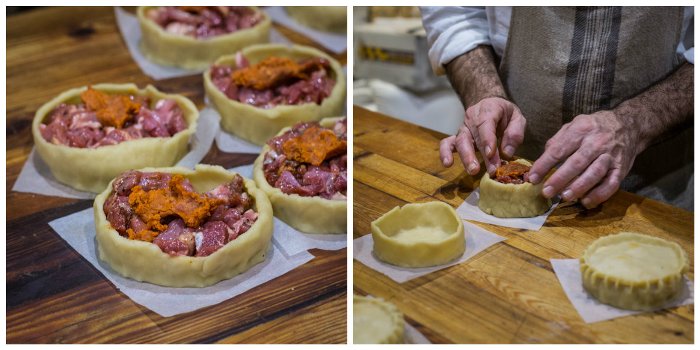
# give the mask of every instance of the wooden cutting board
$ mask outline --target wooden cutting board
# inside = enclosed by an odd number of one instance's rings
[[[694,305],[589,324],[584,323],[565,295],[553,271],[549,258],[578,258],[589,244],[598,237],[621,231],[638,231],[678,242],[689,255],[691,266],[688,277],[693,279],[693,213],[620,190],[599,208],[588,210],[578,205],[564,205],[554,210],[542,228],[536,232],[483,224],[478,225],[504,237],[506,241],[496,244],[464,263],[400,284],[354,260],[353,271],[355,292],[384,298],[397,305],[405,315],[406,320],[435,343],[694,343]],[[459,160],[451,168],[444,168],[439,161],[439,142],[445,135],[355,106],[353,110],[353,157],[353,234],[356,239],[370,232],[370,223],[395,206],[408,203],[440,200],[457,207],[473,191],[475,179],[465,173]]]
[[[33,116],[39,106],[66,89],[101,82],[153,84],[162,91],[181,93],[203,108],[202,75],[171,79],[155,82],[143,74],[131,58],[116,26],[113,8],[64,7],[35,10],[7,18],[7,134],[6,313],[6,338],[8,343],[213,343],[345,343],[346,338],[346,250],[334,251],[311,250],[315,258],[303,266],[220,304],[178,316],[164,318],[137,304],[121,293],[90,264],[55,233],[48,225],[49,221],[91,207],[91,201],[51,197],[10,191],[33,145],[30,129]],[[214,144],[202,162],[230,167],[252,163],[257,155],[223,153]],[[309,39],[282,26],[273,25],[293,42],[323,48]],[[346,52],[338,55],[327,52],[344,63]]]

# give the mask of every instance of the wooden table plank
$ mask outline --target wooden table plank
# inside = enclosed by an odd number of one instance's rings
[[[381,297],[395,303],[432,341],[462,343],[693,343],[694,305],[590,324],[584,323],[565,295],[551,267],[550,258],[577,258],[592,241],[601,236],[624,230],[638,231],[676,241],[686,250],[691,260],[690,279],[694,276],[693,213],[629,193],[620,191],[599,208],[590,211],[574,203],[561,204],[550,216],[540,231],[521,230],[479,223],[478,225],[507,238],[505,242],[490,247],[467,262],[400,284],[357,261],[353,263],[354,288],[356,292]],[[442,200],[456,207],[469,195],[481,174],[473,177],[466,175],[460,163],[446,169],[440,165],[438,143],[443,135],[355,106],[354,111],[354,230],[355,239],[369,232],[369,224],[394,206],[417,201]]]
[[[204,106],[202,75],[154,81],[142,73],[129,54],[116,26],[113,7],[65,7],[40,9],[7,18],[7,126],[6,185],[7,191],[6,286],[7,343],[105,343],[264,342],[268,343],[301,342],[346,343],[346,310],[347,250],[331,251],[312,250],[313,260],[289,273],[214,306],[166,319],[135,303],[119,291],[48,226],[48,222],[91,206],[91,201],[70,199],[10,191],[32,148],[31,123],[35,112],[43,103],[69,88],[102,82],[152,84],[162,91],[186,95],[200,108]],[[257,155],[224,153],[213,145],[201,163],[230,167],[252,163]],[[304,36],[275,23],[275,27],[297,44],[308,44],[329,52]],[[327,324],[312,332],[313,320],[326,320]],[[330,54],[342,62],[346,62],[346,53]]]

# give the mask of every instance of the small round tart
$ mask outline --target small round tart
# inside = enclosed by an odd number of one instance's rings
[[[480,182],[480,194],[478,206],[484,212],[490,215],[503,218],[532,217],[540,215],[546,212],[552,205],[551,200],[546,198],[541,195],[542,188],[544,181],[536,185],[529,182],[525,182],[520,184],[507,183],[503,183],[491,178],[486,171]],[[526,160],[522,159],[514,160],[515,163],[519,163],[529,167],[533,165]]]
[[[347,230],[347,200],[326,199],[318,196],[307,197],[296,194],[288,194],[283,192],[278,188],[271,186],[265,177],[263,170],[263,162],[266,154],[271,150],[267,143],[254,163],[253,177],[256,183],[267,196],[272,204],[275,216],[296,229],[306,233],[331,234],[344,234]],[[325,118],[318,123],[323,127],[331,128],[341,117]],[[288,127],[281,130],[278,135],[285,133],[289,129]]]
[[[283,128],[299,122],[320,120],[325,117],[332,117],[342,114],[345,103],[346,82],[342,67],[339,62],[321,51],[310,47],[302,46],[289,46],[274,44],[264,44],[251,46],[241,50],[242,55],[253,65],[269,57],[282,57],[298,60],[312,58],[323,58],[329,61],[332,71],[331,75],[335,83],[329,96],[322,100],[321,104],[311,103],[306,103],[295,105],[280,105],[270,108],[261,108],[230,99],[213,84],[211,77],[211,69],[204,72],[204,84],[206,95],[221,116],[221,126],[226,131],[258,145],[262,145],[268,140],[273,137]],[[214,65],[225,65],[236,69],[236,55],[221,56]]]
[[[434,202],[406,204],[402,207],[396,207],[371,223],[371,228],[374,244],[374,253],[377,258],[391,264],[404,267],[427,267],[445,264],[459,257],[464,253],[466,245],[463,224],[453,207],[443,202],[433,201]]]
[[[652,236],[629,232],[624,232],[599,238],[588,247],[580,259],[580,265],[584,289],[601,302],[623,309],[636,310],[652,310],[660,307],[677,297],[683,287],[683,274],[689,270],[689,262],[685,251],[676,243]]]
[[[346,33],[347,29],[347,8],[343,6],[305,6],[303,7],[289,6],[285,8],[289,16],[301,24],[308,27],[327,32],[342,33]]]
[[[272,208],[265,194],[257,188],[252,180],[244,179],[245,190],[255,201],[255,210],[258,214],[258,218],[246,232],[223,246],[210,255],[204,257],[186,256],[172,256],[162,251],[156,244],[138,240],[131,240],[119,235],[107,219],[103,209],[104,203],[113,190],[111,182],[104,191],[96,197],[93,205],[95,218],[97,244],[100,259],[106,262],[111,268],[124,277],[170,287],[205,287],[245,272],[253,266],[265,260],[266,254],[270,244],[273,231]],[[147,168],[139,170],[145,172],[159,172],[181,174],[191,182],[195,190],[201,192],[208,191],[223,183],[231,181],[236,174],[220,167],[200,164],[193,170],[181,167],[159,168]]]
[[[358,344],[399,344],[404,342],[404,320],[403,315],[395,305],[377,298],[371,298],[357,295],[353,295],[353,343]]]
[[[152,106],[161,99],[173,99],[183,111],[188,127],[170,137],[148,137],[126,141],[117,144],[93,148],[80,148],[54,144],[45,140],[41,135],[40,126],[56,107],[63,103],[70,104],[80,104],[80,95],[87,87],[75,88],[62,93],[42,106],[36,113],[32,125],[32,132],[36,150],[47,165],[55,178],[62,183],[79,190],[97,193],[103,190],[111,180],[125,170],[142,168],[148,166],[161,167],[174,165],[187,153],[190,136],[194,134],[199,114],[195,105],[188,99],[180,95],[162,93],[150,85],[140,91],[135,84],[100,84],[92,86],[95,90],[107,93],[144,96],[150,99]]]
[[[137,9],[137,16],[141,29],[142,35],[140,43],[140,49],[147,59],[161,65],[174,66],[186,69],[198,70],[205,69],[220,56],[233,53],[251,45],[269,42],[269,34],[271,26],[271,20],[266,14],[255,7],[250,7],[262,15],[263,19],[252,27],[212,37],[199,39],[189,36],[170,33],[145,15],[152,6],[142,6]]]

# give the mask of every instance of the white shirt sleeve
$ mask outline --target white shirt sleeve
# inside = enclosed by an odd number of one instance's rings
[[[688,63],[694,64],[694,10],[693,6],[687,6],[684,8],[684,12],[683,25],[681,35],[681,39],[676,51],[680,55],[681,55],[685,58]]]
[[[455,58],[473,49],[479,45],[491,45],[489,37],[489,26],[485,7],[466,7],[448,6],[446,7],[420,7],[423,24],[426,31],[429,48],[429,57],[432,68],[436,74],[441,75],[445,73],[443,65],[447,64]]]

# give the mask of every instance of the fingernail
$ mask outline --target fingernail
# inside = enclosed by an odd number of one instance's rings
[[[492,174],[494,171],[495,173],[496,167],[494,165],[490,164],[487,167],[489,173]]]
[[[591,199],[587,197],[581,200],[581,204],[585,207],[589,209],[591,209]]]
[[[553,197],[554,193],[554,190],[552,186],[546,186],[543,191],[543,195],[547,198],[549,198]]]
[[[537,184],[539,181],[539,177],[538,175],[533,173],[529,173],[528,177],[530,182],[534,184]]]
[[[491,148],[490,146],[486,146],[485,149],[486,155],[487,157],[491,157]]]
[[[448,162],[448,161],[447,157],[446,157],[442,158],[442,160],[443,164],[447,164]]]
[[[513,146],[508,145],[508,146],[505,147],[505,155],[508,157],[512,157],[514,153],[515,150]]]
[[[471,174],[474,174],[476,171],[478,167],[478,165],[476,161],[472,161],[468,168],[468,172]]]
[[[569,188],[562,193],[562,197],[567,201],[571,201],[573,196],[573,193]]]

